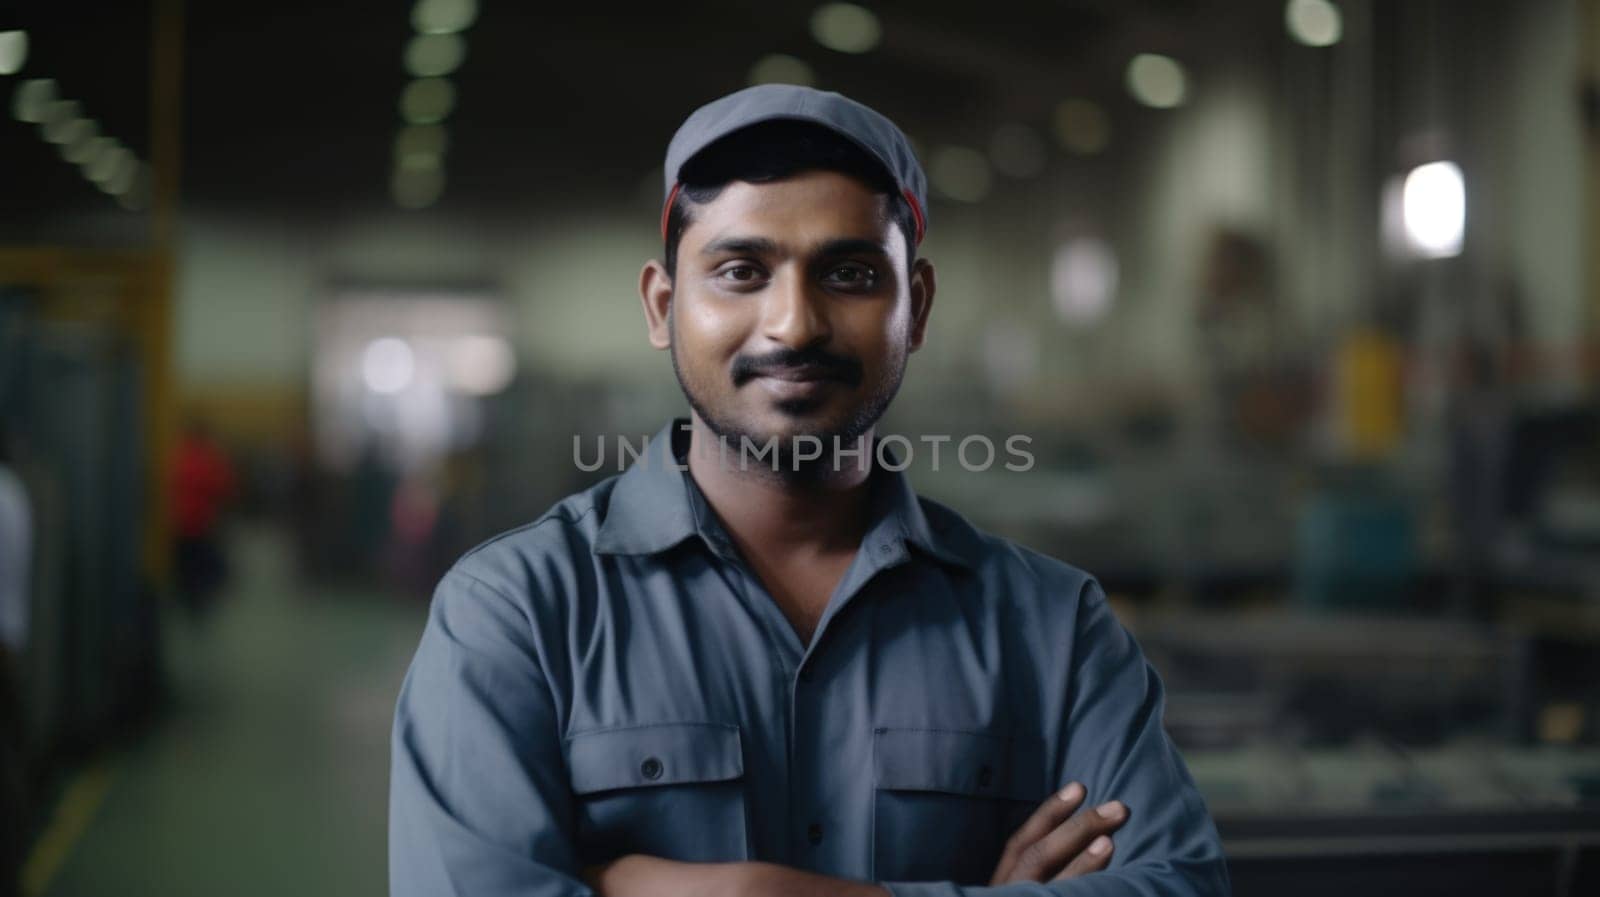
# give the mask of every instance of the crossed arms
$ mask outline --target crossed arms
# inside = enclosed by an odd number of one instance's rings
[[[642,855],[631,855],[584,869],[583,880],[604,897],[887,897],[893,894],[885,886],[830,877],[769,863],[684,863]],[[1127,808],[1116,800],[1074,813],[1083,804],[1085,789],[1076,782],[1046,800],[1022,827],[1010,837],[990,883],[1063,881],[1103,869],[1109,861],[1114,846],[1109,835],[1127,819]]]
[[[573,823],[578,811],[565,770],[553,697],[529,633],[528,613],[506,595],[467,574],[454,572],[439,585],[418,653],[402,689],[394,727],[390,817],[390,897],[629,897],[646,894],[879,897],[1044,897],[1052,895],[1226,895],[1230,889],[1219,840],[1197,792],[1161,725],[1163,689],[1129,635],[1112,616],[1096,584],[1086,585],[1076,625],[1070,704],[1057,723],[1067,762],[1057,781],[1071,778],[1083,784],[1065,800],[1052,794],[1010,839],[988,886],[961,886],[948,882],[851,882],[767,863],[682,863],[638,854],[581,870]]]

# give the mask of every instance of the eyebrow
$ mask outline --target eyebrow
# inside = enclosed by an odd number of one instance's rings
[[[717,239],[704,246],[700,251],[701,255],[736,254],[741,255],[775,255],[780,251],[777,242],[767,238],[738,236]],[[817,255],[829,257],[858,254],[888,255],[887,249],[881,241],[863,238],[839,238],[824,242],[817,250]]]
[[[743,255],[770,255],[778,253],[778,246],[776,242],[767,238],[753,237],[728,237],[715,240],[702,247],[700,255],[736,254]]]

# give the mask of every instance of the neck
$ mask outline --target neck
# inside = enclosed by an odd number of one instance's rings
[[[687,464],[690,473],[715,512],[740,546],[763,553],[772,551],[823,554],[856,550],[868,524],[870,459],[867,471],[853,456],[837,464],[825,439],[824,455],[803,472],[774,471],[771,458],[753,458],[741,466],[738,443],[729,439],[725,451],[718,437],[697,414],[693,416]],[[873,431],[863,434],[859,446],[871,447]]]

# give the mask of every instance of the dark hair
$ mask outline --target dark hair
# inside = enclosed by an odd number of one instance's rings
[[[675,277],[677,255],[682,235],[692,221],[691,207],[715,201],[727,184],[735,180],[756,183],[781,180],[808,170],[834,171],[853,177],[888,199],[887,217],[905,234],[907,273],[916,259],[916,224],[913,211],[882,164],[862,148],[839,134],[815,123],[794,120],[775,120],[745,127],[714,142],[687,162],[680,172],[681,186],[669,211],[665,235],[664,264],[669,277]]]

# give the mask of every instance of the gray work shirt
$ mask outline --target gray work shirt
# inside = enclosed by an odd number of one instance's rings
[[[687,421],[668,423],[627,471],[562,501],[535,522],[491,540],[465,555],[442,579],[398,702],[393,734],[390,822],[390,878],[393,897],[573,897],[594,893],[579,879],[581,867],[631,852],[693,862],[759,860],[885,885],[896,895],[1227,894],[1229,885],[1218,835],[1191,777],[1162,726],[1163,686],[1126,630],[1115,619],[1097,582],[1078,569],[976,529],[952,510],[915,495],[904,474],[878,465],[871,475],[870,527],[807,646],[740,555],[682,463]],[[1115,797],[1131,808],[1107,870],[1064,882],[986,887],[1007,838],[1049,794],[1072,780],[1086,784],[1088,807]]]

